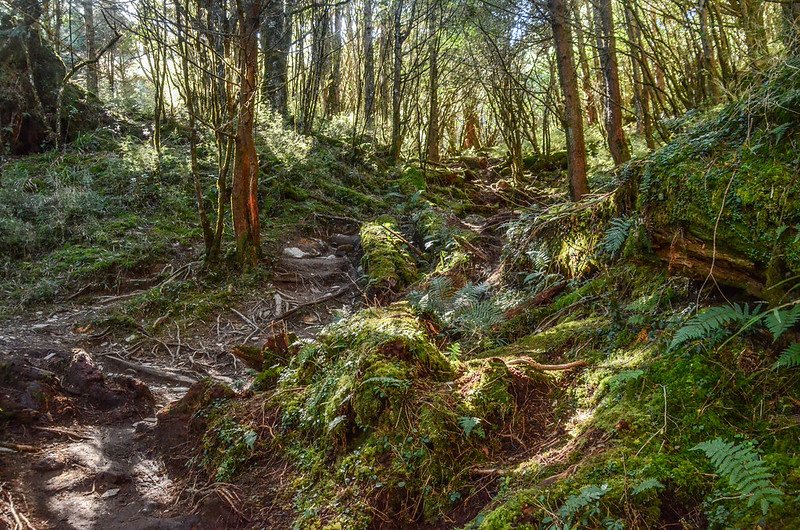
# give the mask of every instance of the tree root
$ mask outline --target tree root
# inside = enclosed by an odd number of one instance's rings
[[[518,365],[526,365],[542,371],[564,371],[580,367],[587,366],[588,362],[584,360],[580,360],[568,363],[551,365],[542,364],[529,357],[519,357],[507,362],[507,364],[511,366]]]

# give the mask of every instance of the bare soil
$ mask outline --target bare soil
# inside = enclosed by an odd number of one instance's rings
[[[273,261],[275,280],[253,299],[220,313],[211,325],[194,327],[188,335],[165,324],[166,333],[158,336],[117,337],[108,330],[94,330],[88,323],[107,313],[112,306],[130,297],[132,293],[99,294],[21,315],[0,323],[0,528],[95,529],[171,529],[248,527],[247,520],[237,510],[237,491],[189,478],[189,471],[170,460],[179,449],[159,438],[157,412],[184,395],[193,382],[206,378],[241,387],[250,379],[246,367],[231,353],[240,344],[260,345],[277,322],[285,322],[288,329],[301,337],[314,335],[319,327],[330,321],[332,310],[359,304],[364,296],[357,284],[357,235],[348,233],[354,226],[316,238],[296,238],[285,243]]]

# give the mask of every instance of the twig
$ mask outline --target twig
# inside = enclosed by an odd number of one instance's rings
[[[124,366],[143,373],[164,379],[170,380],[186,384],[192,384],[197,383],[197,379],[191,377],[176,373],[166,368],[159,368],[151,367],[134,363],[113,355],[107,354],[103,356],[103,357],[113,360]]]
[[[405,244],[409,249],[413,251],[416,256],[425,261],[426,256],[415,246],[404,237],[396,231],[386,226],[381,224],[380,227],[385,230]]]
[[[279,321],[287,318],[301,309],[320,304],[335,298],[349,291],[351,286],[344,286],[328,294],[317,299],[302,303],[274,318],[270,323],[270,325],[277,323]]]
[[[507,365],[515,365],[522,364],[533,367],[533,368],[544,371],[563,371],[588,365],[587,361],[583,360],[580,360],[568,363],[551,365],[542,364],[529,357],[518,357],[508,362]]]

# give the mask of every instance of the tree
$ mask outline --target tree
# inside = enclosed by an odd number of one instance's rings
[[[430,66],[429,77],[429,102],[428,125],[426,138],[427,148],[427,159],[432,162],[439,162],[439,103],[438,99],[439,83],[439,49],[440,45],[439,36],[439,27],[441,22],[438,16],[439,10],[438,2],[434,0],[430,8],[429,19],[429,62]]]
[[[372,129],[374,124],[375,98],[375,76],[374,57],[373,14],[373,0],[364,0],[363,19],[363,48],[364,62],[363,83],[364,87],[363,92],[363,104],[365,116],[365,123],[368,130]]]
[[[94,2],[91,0],[83,0],[83,12],[85,32],[86,48],[86,59],[87,63],[86,72],[86,88],[88,92],[97,95],[99,94],[98,80],[97,55],[93,6]]]
[[[239,73],[238,122],[235,139],[235,157],[231,200],[234,232],[238,260],[243,267],[251,267],[256,266],[260,258],[260,229],[258,199],[257,195],[259,164],[254,139],[256,80],[258,65],[258,48],[257,33],[260,26],[261,0],[237,0]]]
[[[604,84],[604,114],[607,139],[608,146],[615,164],[619,165],[630,160],[630,154],[622,125],[622,106],[618,67],[616,53],[616,41],[611,0],[595,0],[595,17],[597,29],[598,52],[603,74]]]
[[[589,191],[587,175],[585,142],[577,80],[573,56],[569,11],[565,0],[550,0],[548,5],[557,63],[559,80],[564,101],[563,120],[567,146],[568,158],[568,166],[571,198],[575,201],[580,200]]]
[[[291,44],[291,8],[285,0],[266,0],[265,14],[261,31],[261,43],[264,56],[264,63],[262,79],[262,96],[269,104],[272,109],[284,116],[288,116],[288,64],[289,48]]]

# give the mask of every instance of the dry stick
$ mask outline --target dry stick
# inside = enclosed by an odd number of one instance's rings
[[[0,442],[0,447],[4,447],[19,452],[25,452],[34,453],[39,451],[40,449],[34,446],[22,444],[18,444],[10,442]]]
[[[285,319],[300,310],[306,307],[317,305],[319,304],[335,298],[345,293],[352,288],[349,286],[345,286],[317,299],[302,303],[278,316],[273,319],[270,323],[271,325]]]
[[[424,260],[426,259],[425,255],[404,237],[400,234],[394,230],[388,227],[383,225],[378,225],[383,229],[390,233],[401,241],[421,259]]]
[[[193,384],[198,382],[198,380],[194,378],[173,372],[165,368],[157,368],[146,366],[131,362],[116,356],[109,354],[102,356],[104,357],[113,360],[124,366],[149,375],[185,384]]]
[[[234,308],[231,307],[230,310],[239,316],[244,322],[248,324],[256,330],[260,332],[260,328],[250,319]]]
[[[579,367],[587,366],[589,364],[584,360],[580,360],[568,363],[551,365],[542,364],[529,357],[518,357],[508,362],[509,365],[524,364],[543,371],[563,371]]]

